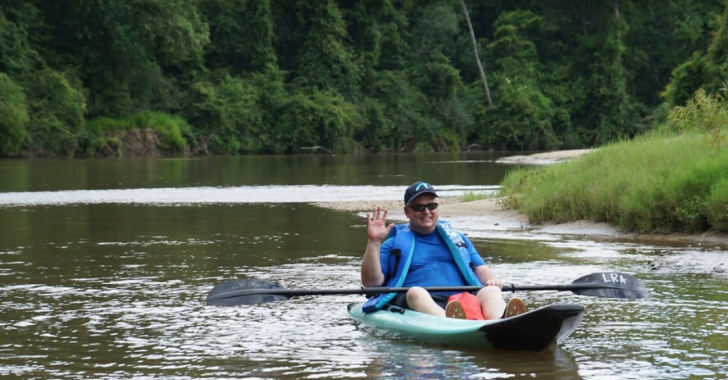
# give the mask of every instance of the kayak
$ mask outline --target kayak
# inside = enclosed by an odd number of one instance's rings
[[[584,306],[577,304],[557,304],[545,306],[510,318],[493,320],[469,320],[440,317],[388,305],[380,310],[366,314],[362,312],[362,303],[354,303],[347,306],[351,318],[361,325],[370,327],[380,332],[393,334],[413,340],[460,348],[498,349],[534,351],[542,351],[564,340],[577,328],[583,317]]]

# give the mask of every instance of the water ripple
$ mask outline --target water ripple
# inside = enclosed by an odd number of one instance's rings
[[[0,256],[14,261],[0,262],[0,268],[11,268],[0,287],[0,376],[79,379],[164,378],[192,379],[209,378],[308,379],[331,378],[491,378],[533,377],[549,379],[662,379],[695,377],[718,378],[728,370],[728,332],[725,282],[721,277],[686,273],[639,273],[639,277],[651,293],[650,299],[628,300],[577,296],[569,292],[518,292],[531,309],[554,303],[581,303],[587,311],[580,328],[555,351],[540,353],[467,351],[430,346],[375,334],[349,321],[345,305],[364,299],[355,295],[303,296],[281,302],[231,307],[205,306],[204,297],[216,283],[232,278],[253,278],[276,282],[289,289],[358,288],[360,257],[335,254],[313,255],[264,266],[240,264],[229,266],[216,263],[186,268],[184,277],[168,277],[164,270],[174,270],[175,262],[163,262],[154,254],[132,251],[138,244],[127,244],[117,251],[91,256],[95,260],[123,259],[116,271],[97,272],[74,260],[66,276],[47,278],[46,271],[58,264],[30,265],[34,258],[32,248],[19,248],[21,253]],[[514,257],[500,258],[493,264],[501,277],[521,285],[568,283],[583,275],[617,269],[633,273],[647,253],[630,246],[565,241],[548,248],[554,250],[543,256],[528,252],[529,242],[514,246]],[[207,245],[151,234],[147,240],[177,249],[179,241],[206,250]],[[615,254],[623,249],[635,249],[639,254]],[[84,247],[116,247],[87,243]],[[144,242],[135,238],[120,241]],[[582,249],[585,255],[573,254]]]

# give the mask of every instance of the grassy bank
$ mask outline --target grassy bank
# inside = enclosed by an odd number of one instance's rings
[[[95,119],[86,124],[86,132],[79,147],[85,157],[110,156],[120,157],[131,156],[150,156],[175,155],[182,154],[191,145],[195,142],[190,125],[180,117],[163,113],[147,111],[142,111],[121,119],[116,119],[104,117]]]
[[[728,150],[711,147],[703,134],[689,133],[680,135],[649,135],[630,141],[605,146],[574,161],[550,166],[521,169],[510,172],[502,182],[502,195],[506,196],[505,205],[523,212],[534,223],[554,222],[558,223],[581,220],[610,223],[630,232],[674,232],[687,233],[709,231],[728,232]]]

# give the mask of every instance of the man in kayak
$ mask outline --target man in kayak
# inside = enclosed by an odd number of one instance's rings
[[[368,241],[361,268],[362,284],[366,287],[411,287],[406,293],[394,293],[371,298],[364,306],[364,312],[375,311],[387,304],[394,305],[433,315],[473,319],[495,319],[524,313],[527,308],[521,299],[514,297],[506,305],[501,294],[502,282],[486,264],[467,237],[453,229],[447,222],[439,221],[439,213],[437,195],[433,186],[424,182],[416,182],[407,188],[404,197],[404,211],[410,224],[402,225],[386,224],[387,210],[376,207],[371,215],[367,212],[367,223]],[[484,286],[474,296],[462,297],[451,297],[453,292],[431,293],[423,288],[431,286],[469,286]],[[472,298],[472,303],[467,301],[468,297]]]

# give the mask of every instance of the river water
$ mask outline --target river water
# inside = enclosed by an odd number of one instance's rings
[[[184,159],[0,161],[0,377],[25,379],[228,378],[286,379],[353,378],[417,378],[662,379],[723,379],[728,371],[728,277],[684,268],[651,271],[650,264],[657,256],[725,255],[728,245],[694,245],[652,241],[647,243],[522,231],[481,223],[476,217],[449,220],[469,235],[486,260],[506,282],[523,285],[560,284],[594,272],[621,271],[638,277],[652,294],[648,299],[632,300],[584,297],[562,292],[520,292],[531,309],[553,303],[581,303],[587,308],[584,320],[575,333],[556,348],[543,352],[474,351],[424,345],[375,334],[350,322],[345,305],[362,300],[361,296],[306,296],[282,302],[232,307],[206,307],[203,299],[214,285],[227,279],[248,278],[274,281],[287,288],[355,288],[360,285],[358,270],[367,235],[361,214],[311,206],[312,202],[400,199],[405,186],[419,179],[431,181],[443,195],[491,191],[512,167],[496,164],[497,153],[425,155],[234,157]]]

